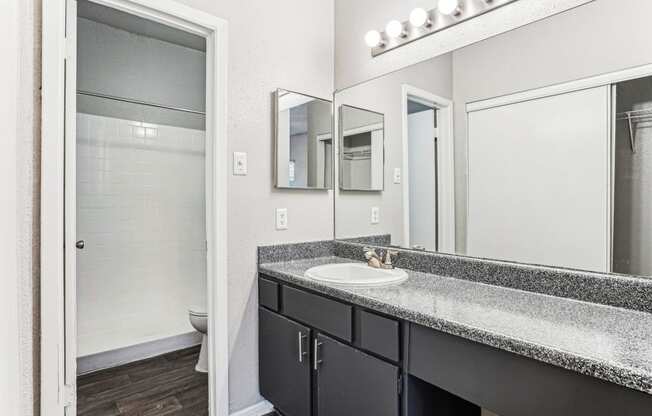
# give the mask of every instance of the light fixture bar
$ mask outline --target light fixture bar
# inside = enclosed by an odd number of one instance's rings
[[[421,11],[411,14],[412,18],[402,22],[403,32],[398,35],[398,22],[392,22],[388,27],[393,29],[393,33],[371,31],[380,34],[378,42],[369,42],[369,37],[365,40],[370,47],[372,58],[412,42],[454,26],[511,3],[517,0],[457,0],[458,8],[450,7],[456,2],[452,0],[444,0],[446,8],[441,11],[436,8],[426,11],[425,19]],[[417,23],[424,22],[418,27],[410,21]]]

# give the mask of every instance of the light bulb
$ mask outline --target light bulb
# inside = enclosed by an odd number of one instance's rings
[[[424,9],[420,8],[414,8],[410,14],[409,19],[410,23],[413,27],[418,28],[424,26],[424,25],[429,26],[430,24],[430,20],[427,13]]]
[[[439,0],[438,7],[439,12],[445,15],[455,15],[459,14],[461,10],[459,0]]]
[[[381,46],[383,42],[382,41],[381,35],[378,31],[374,30],[370,30],[372,31],[367,32],[364,39],[367,46],[371,48],[379,46]]]
[[[391,20],[393,21],[388,22],[386,26],[385,31],[388,36],[392,38],[396,38],[404,34],[404,31],[403,24],[397,20]]]

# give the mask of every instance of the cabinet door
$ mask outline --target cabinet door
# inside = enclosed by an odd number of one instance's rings
[[[323,335],[319,334],[315,339],[313,363],[317,369],[317,402],[318,416],[397,416],[399,412],[399,371],[397,367],[362,352]]]
[[[310,337],[310,330],[306,327],[263,308],[259,308],[259,370],[261,395],[269,401],[286,416],[309,416],[311,412],[311,371],[309,351]]]

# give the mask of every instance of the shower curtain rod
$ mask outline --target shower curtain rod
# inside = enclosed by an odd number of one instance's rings
[[[143,105],[164,109],[189,113],[201,115],[205,116],[207,113],[199,111],[186,108],[169,106],[164,105],[150,102],[132,99],[115,96],[104,94],[81,90],[77,90],[77,94],[82,95],[113,100],[127,103]]]

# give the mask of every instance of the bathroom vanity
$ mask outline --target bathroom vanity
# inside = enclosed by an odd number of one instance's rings
[[[320,178],[332,174],[322,185],[332,188],[334,234],[322,242],[259,248],[260,342],[260,392],[286,416],[431,415],[478,415],[487,411],[503,416],[652,415],[652,183],[652,49],[646,43],[652,1],[593,0],[533,23],[467,43],[461,42],[475,31],[496,30],[499,13],[551,6],[553,2],[447,0],[431,10],[402,11],[394,2],[374,2],[373,14],[387,25],[382,33],[380,20],[365,28],[366,2],[347,2],[356,18],[338,22],[337,64],[331,128],[311,128],[299,116],[309,110],[290,107],[289,121],[299,125],[286,139],[285,114],[277,114],[276,167],[300,177]],[[407,272],[407,279],[388,286],[362,287],[378,277],[365,267],[365,246],[400,251],[394,266]],[[345,35],[359,36],[361,28],[368,30],[367,47]],[[303,146],[305,131],[312,146]],[[276,108],[288,108],[280,97]],[[356,262],[357,266],[326,266]],[[305,106],[309,99],[291,100]],[[302,160],[316,162],[312,170]]]
[[[362,259],[362,244],[334,242],[313,244],[259,249],[260,393],[286,416],[320,415],[410,415],[480,415],[482,407],[501,415],[648,415],[652,408],[652,313],[609,305],[582,301],[580,292],[563,297],[512,288],[520,283],[512,270],[504,269],[502,286],[466,279],[407,269],[409,279],[397,285],[361,288],[325,283],[304,276],[307,270],[316,266]],[[400,250],[398,264],[421,270],[452,266],[446,256]],[[578,275],[570,287],[584,279],[585,291],[599,292],[599,283]],[[632,290],[649,297],[652,287],[631,281]],[[479,267],[476,258],[457,268]],[[497,266],[488,260],[485,269]]]

